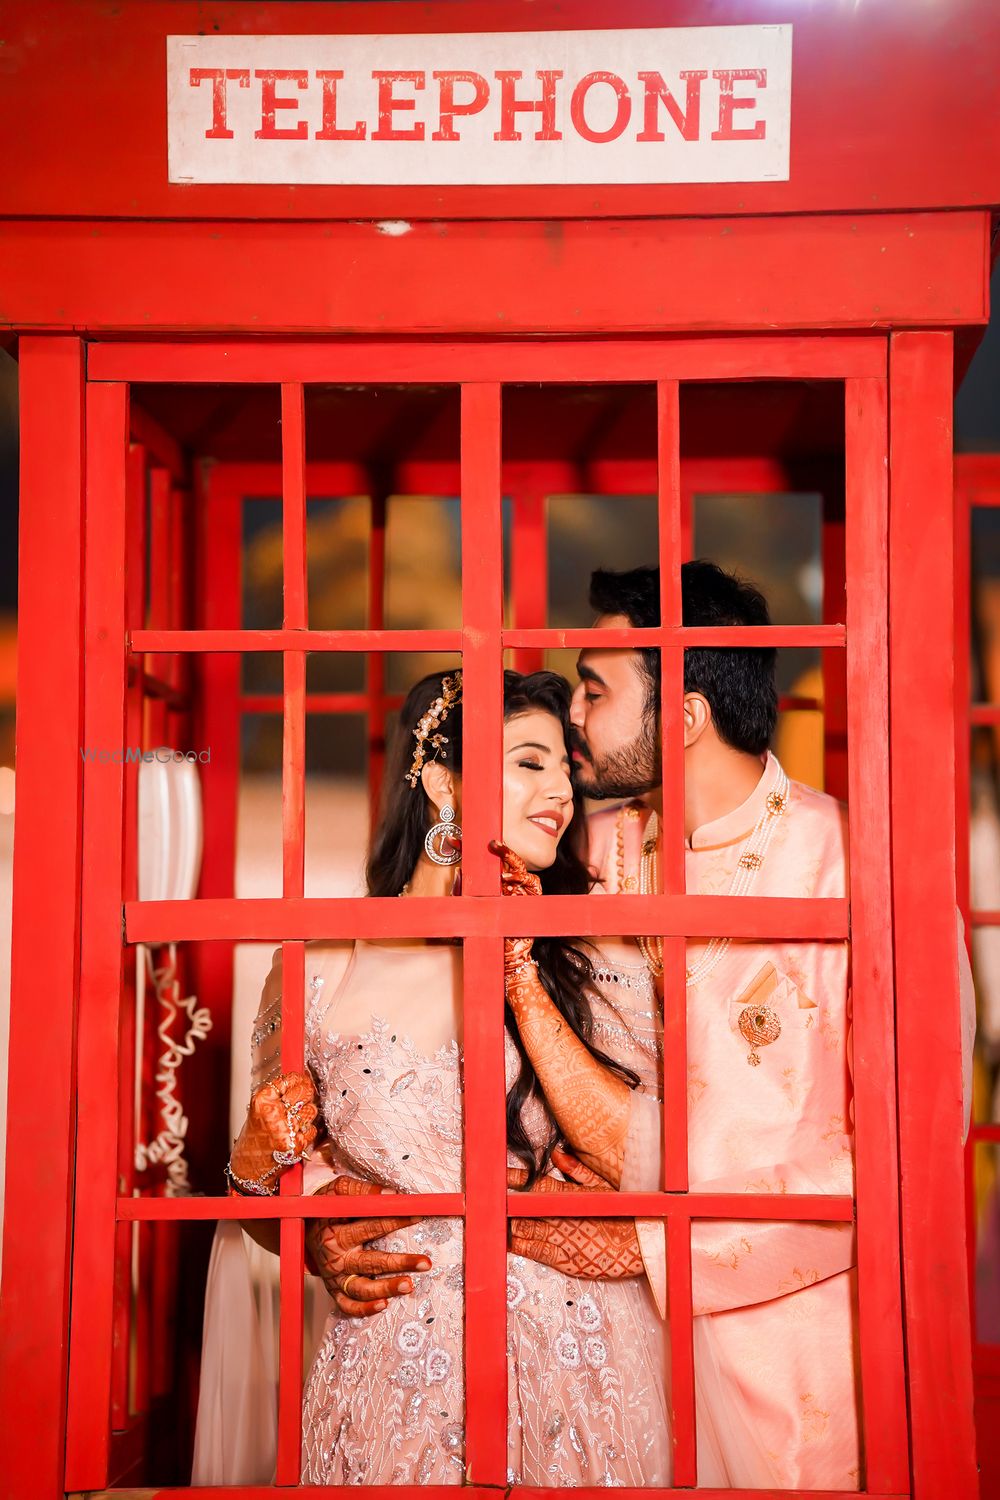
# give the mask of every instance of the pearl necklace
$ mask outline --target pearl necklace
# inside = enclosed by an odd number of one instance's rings
[[[750,894],[779,821],[788,805],[789,779],[779,764],[773,788],[766,798],[763,810],[741,849],[727,895],[744,896]],[[656,894],[656,868],[657,819],[655,812],[650,818],[641,852],[639,886],[640,894]],[[703,981],[718,965],[728,950],[732,938],[712,938],[698,961],[686,970],[686,987],[691,988]],[[638,944],[655,978],[663,974],[663,938],[638,937]]]

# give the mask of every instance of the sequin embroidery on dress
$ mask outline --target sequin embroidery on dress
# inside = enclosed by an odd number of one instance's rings
[[[508,1259],[509,1482],[536,1485],[628,1487],[669,1485],[672,1471],[669,1417],[666,1402],[663,1330],[644,1277],[618,1281],[570,1278],[553,1269],[512,1254]],[[593,1037],[598,1048],[635,1071],[643,1089],[658,1093],[658,1059],[661,1049],[658,998],[646,965],[612,965],[599,951],[594,958],[599,995],[593,1003]],[[517,1051],[508,1037],[508,1087],[513,1080]],[[536,1117],[536,1126],[544,1128],[544,1117]]]
[[[464,1475],[463,1302],[462,1232],[460,1219],[430,1219],[375,1243],[386,1249],[427,1254],[433,1269],[413,1277],[414,1293],[391,1301],[385,1313],[363,1320],[347,1318],[333,1306],[303,1394],[303,1484],[459,1484]],[[396,1025],[374,1014],[367,1032],[344,1036],[326,1028],[323,1007],[313,1004],[306,1018],[307,1061],[316,1079],[337,1170],[384,1183],[405,1192],[459,1192],[462,1184],[460,1049],[454,1040],[427,1058]]]
[[[538,1485],[636,1485],[669,1483],[669,1438],[654,1309],[644,1283],[579,1280],[514,1255],[508,1257],[508,1459],[510,1482]],[[385,1313],[363,1320],[346,1318],[333,1306],[303,1394],[303,1482],[318,1484],[460,1484],[464,1476],[463,1284],[461,1220],[429,1219],[380,1242],[386,1248],[427,1254],[433,1270],[413,1276],[414,1293],[391,1301]],[[307,1057],[319,1089],[336,1169],[412,1192],[460,1192],[462,1183],[461,1050],[455,1040],[424,1056],[401,1025],[372,1010],[365,1030],[339,1032],[333,1028],[345,1008],[349,975],[336,1008],[314,997],[306,1022]],[[385,1010],[393,1011],[393,996],[428,1005],[428,985],[407,982],[397,956],[396,967],[385,973]],[[631,1030],[638,989],[621,1015],[612,1002],[595,1007],[604,1026],[623,1026],[620,1048],[605,1034],[599,1044],[617,1056]],[[544,1104],[533,1099],[526,1122],[533,1140],[541,1144],[549,1129]],[[359,944],[370,988],[380,956],[375,945]],[[512,1085],[520,1062],[511,1037],[506,1038],[507,1085]]]

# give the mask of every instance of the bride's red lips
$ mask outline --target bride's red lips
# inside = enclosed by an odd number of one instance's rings
[[[561,829],[565,820],[565,815],[556,808],[545,812],[529,816],[527,821],[531,821],[555,838]],[[538,820],[542,819],[556,823],[554,828],[550,828]]]

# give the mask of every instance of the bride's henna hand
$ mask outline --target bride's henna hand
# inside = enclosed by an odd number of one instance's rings
[[[603,1191],[614,1190],[609,1182],[588,1167],[575,1156],[560,1147],[554,1147],[551,1153],[551,1163],[569,1180],[581,1188],[591,1191]]]
[[[511,1252],[554,1268],[566,1275],[588,1279],[623,1279],[641,1275],[644,1269],[634,1221],[626,1218],[564,1219],[515,1217],[510,1220],[509,1245]],[[562,1181],[550,1175],[539,1178],[530,1191],[573,1193],[608,1190],[610,1185],[567,1153],[554,1150],[552,1160],[561,1172],[572,1172],[575,1181]],[[528,1177],[523,1169],[508,1169],[508,1188],[521,1188]]]
[[[317,1105],[314,1084],[309,1074],[289,1073],[259,1087],[252,1096],[245,1121],[230,1157],[231,1171],[240,1178],[275,1185],[286,1168],[274,1160],[274,1152],[291,1152],[300,1158],[306,1154],[316,1138]]]
[[[568,1276],[589,1279],[624,1279],[641,1275],[644,1269],[634,1221],[628,1218],[566,1219],[513,1218],[510,1222],[510,1252],[554,1268]]]
[[[351,1317],[369,1317],[385,1311],[389,1298],[406,1295],[414,1289],[408,1273],[428,1271],[432,1262],[423,1255],[394,1253],[379,1248],[367,1248],[369,1242],[419,1223],[416,1217],[372,1217],[356,1220],[335,1219],[307,1221],[306,1244],[312,1263],[341,1312]],[[370,1196],[389,1191],[378,1185],[343,1176],[317,1189],[317,1194]],[[349,1277],[348,1292],[343,1291]]]
[[[502,860],[501,883],[502,894],[506,896],[525,895],[540,895],[542,889],[539,875],[529,871],[523,859],[501,842],[494,840],[489,843],[489,850]],[[504,938],[505,974],[510,974],[531,959],[533,938]]]
[[[558,1126],[582,1162],[617,1188],[621,1180],[631,1105],[631,1090],[626,1082],[601,1065],[571,1029],[545,989],[535,969],[530,966],[507,977],[506,994],[522,1040]]]
[[[626,1083],[601,1065],[572,1031],[546,991],[531,960],[532,938],[509,938],[505,940],[506,997],[550,1109],[564,1135],[587,1166],[600,1173],[615,1187],[620,1183],[630,1111],[631,1090]],[[502,889],[505,896],[541,893],[540,877],[528,870],[523,858],[495,839],[489,849],[503,861]]]

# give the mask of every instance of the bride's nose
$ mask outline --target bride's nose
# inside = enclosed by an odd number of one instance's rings
[[[560,769],[547,793],[551,800],[557,801],[561,804],[571,801],[573,796],[572,784],[568,773]]]

